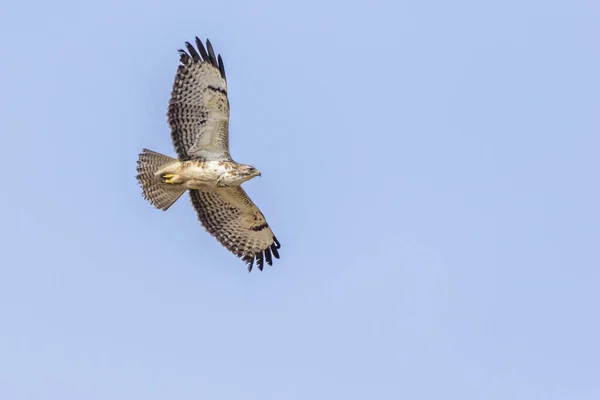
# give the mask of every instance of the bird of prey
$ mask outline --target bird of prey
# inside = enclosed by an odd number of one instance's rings
[[[272,266],[273,257],[278,258],[280,245],[261,211],[252,201],[240,185],[246,181],[262,174],[252,166],[235,162],[229,153],[229,105],[224,65],[220,54],[216,56],[210,41],[206,40],[206,48],[196,36],[196,49],[190,42],[185,43],[187,50],[179,50],[180,60],[176,73],[167,112],[167,120],[170,127],[172,143],[177,154],[177,159],[143,148],[137,162],[137,180],[142,190],[143,197],[158,209],[165,211],[185,192],[189,191],[191,202],[203,227],[229,251],[243,260],[250,273],[254,264],[262,271],[265,262]]]

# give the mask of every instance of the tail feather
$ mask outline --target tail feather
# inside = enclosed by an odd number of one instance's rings
[[[155,172],[166,165],[177,161],[177,159],[146,149],[143,149],[139,156],[137,164],[137,170],[138,174],[136,177],[142,189],[142,193],[144,198],[157,208],[166,211],[172,204],[176,202],[187,189],[178,185],[170,185],[163,183],[161,176],[155,176]]]

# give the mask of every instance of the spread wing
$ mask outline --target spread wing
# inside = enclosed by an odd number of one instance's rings
[[[226,248],[245,262],[251,272],[255,260],[258,269],[262,271],[264,262],[272,266],[272,256],[279,258],[278,250],[281,246],[258,207],[254,204],[241,187],[227,188],[193,190],[189,191],[192,204],[196,211],[200,222],[208,232],[212,235]]]
[[[172,142],[180,160],[200,159],[209,160],[230,160],[228,137],[229,105],[227,94],[227,87],[224,66],[220,54],[216,57],[210,41],[206,41],[206,49],[200,40],[196,36],[196,44],[198,51],[190,43],[186,41],[187,52],[179,49],[180,61],[175,78],[168,107],[167,117],[171,130]]]

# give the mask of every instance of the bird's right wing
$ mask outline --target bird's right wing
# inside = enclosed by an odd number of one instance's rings
[[[206,40],[206,49],[200,40],[196,37],[197,51],[191,43],[186,42],[187,51],[180,50],[180,64],[177,70],[168,107],[167,117],[171,130],[172,142],[180,160],[200,159],[207,160],[230,160],[228,136],[229,112],[229,104],[227,94],[227,86],[223,62],[220,54],[216,57],[210,41]]]

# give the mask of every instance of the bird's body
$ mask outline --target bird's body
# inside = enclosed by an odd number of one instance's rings
[[[196,37],[196,48],[186,42],[187,52],[180,50],[180,64],[177,70],[169,103],[167,115],[172,141],[178,157],[174,158],[146,149],[140,153],[137,165],[137,179],[142,189],[143,196],[155,207],[165,211],[187,191],[201,223],[222,245],[245,262],[250,272],[255,262],[260,271],[265,263],[272,265],[272,258],[279,258],[280,244],[267,223],[262,213],[240,186],[244,182],[261,174],[255,167],[235,162],[229,152],[229,104],[224,66],[220,55],[216,56],[208,39],[205,48],[202,42]]]
[[[252,176],[252,172],[248,175],[241,175],[237,173],[241,170],[256,170],[252,167],[241,164],[231,161],[207,161],[192,160],[188,161],[176,161],[166,165],[154,173],[156,177],[161,177],[164,183],[180,185],[188,189],[212,189],[238,186],[245,181],[247,176]]]

